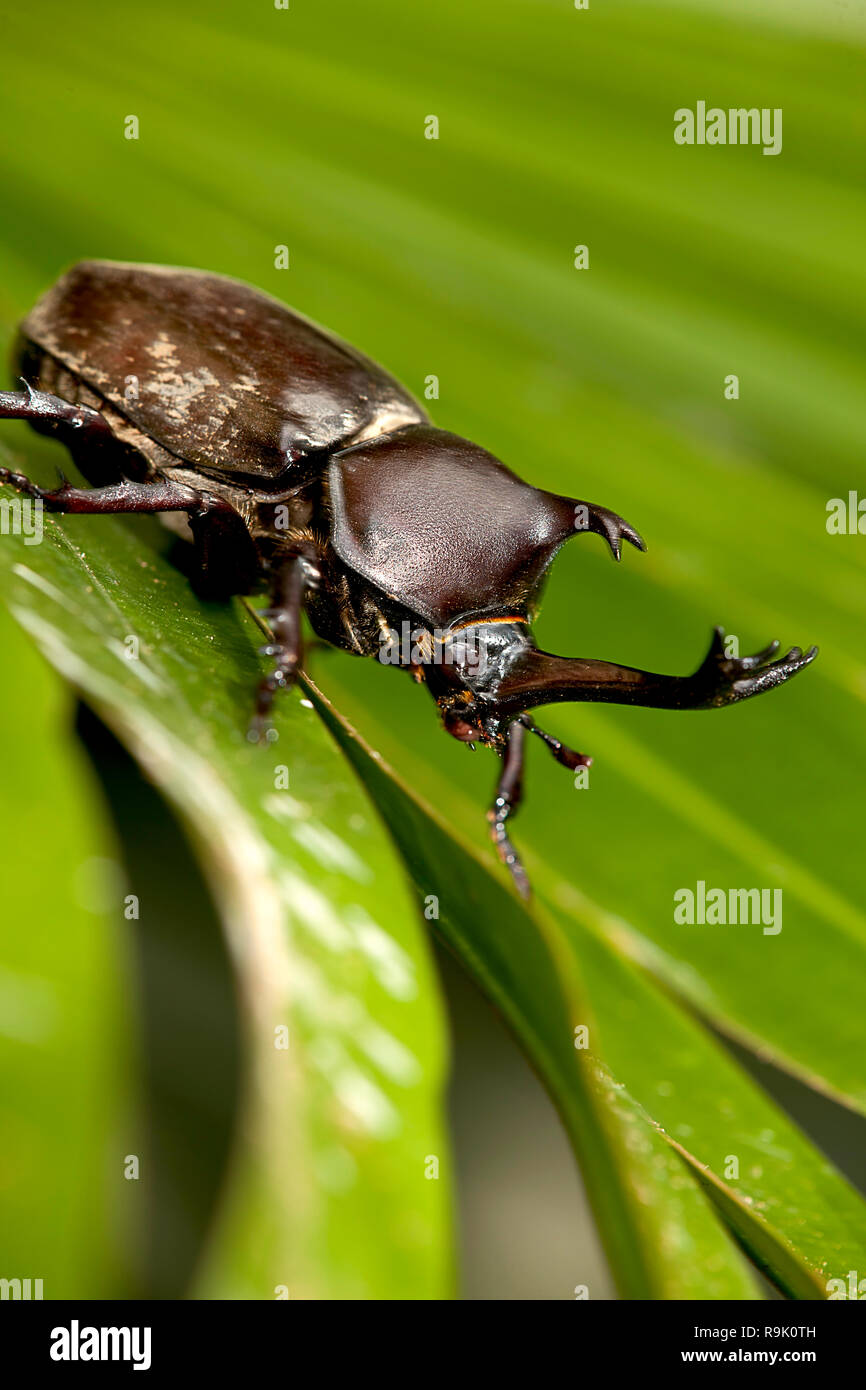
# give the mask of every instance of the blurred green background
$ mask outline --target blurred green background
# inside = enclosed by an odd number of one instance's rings
[[[863,537],[827,534],[826,501],[866,487],[864,460],[863,67],[866,5],[600,2],[580,11],[564,0],[442,0],[434,6],[342,2],[149,4],[126,12],[92,0],[75,9],[48,0],[37,13],[4,7],[5,72],[0,97],[0,172],[3,190],[0,319],[6,341],[33,300],[71,262],[94,257],[201,266],[249,280],[321,322],[385,365],[419,396],[436,376],[435,422],[480,442],[534,484],[611,506],[639,528],[649,547],[614,568],[599,541],[583,537],[557,558],[536,635],[546,649],[683,673],[698,665],[717,621],[753,651],[772,639],[821,647],[819,662],[788,689],[716,716],[578,706],[548,711],[545,728],[594,755],[589,796],[537,749],[530,749],[527,803],[514,830],[552,910],[593,920],[604,939],[732,1041],[855,1111],[866,1109],[863,822],[866,572]],[[98,1155],[128,1132],[137,1095],[131,947],[82,888],[81,865],[119,856],[105,808],[71,731],[70,702],[11,624],[5,630],[4,849],[7,893],[0,971],[3,1066],[3,1266],[26,1265],[36,1228],[55,1286],[80,1293],[136,1285],[119,1243]],[[612,1294],[548,1105],[504,1059],[510,1045],[476,1035],[474,1006],[452,985],[457,1074],[455,1142],[463,1172],[465,1294],[561,1298],[587,1279],[598,1297]],[[308,668],[372,744],[482,852],[495,766],[443,736],[427,696],[377,666],[317,648]],[[697,881],[785,889],[783,933],[674,927],[672,893]],[[783,108],[784,149],[772,159],[755,147],[677,147],[672,113],[701,99],[709,106]],[[495,1094],[492,1055],[502,1056],[501,1148],[484,1146],[478,1107],[461,1103],[460,1076]],[[484,1193],[496,1192],[515,1243],[513,1281],[500,1279],[484,1221]],[[858,1131],[821,1109],[803,1116],[853,1177]],[[101,1266],[89,1271],[73,1232],[57,1231],[58,1211],[73,1224],[108,1223]],[[566,1212],[573,1256],[553,1257],[553,1212]],[[1,440],[18,458],[31,444],[9,423]],[[515,1161],[527,1125],[539,1132],[538,1146]],[[277,247],[289,247],[289,270],[275,269]],[[739,377],[739,399],[724,397],[729,374]],[[124,138],[128,116],[138,117],[139,139]],[[588,247],[588,269],[573,266],[578,245]],[[424,138],[429,116],[438,117],[439,139]]]

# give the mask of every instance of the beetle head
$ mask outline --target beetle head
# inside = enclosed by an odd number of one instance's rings
[[[517,720],[539,737],[559,763],[572,770],[590,765],[592,759],[562,744],[537,726],[528,714],[528,708],[560,698],[575,698],[574,694],[557,693],[556,676],[565,678],[574,665],[566,658],[552,657],[536,648],[527,622],[519,617],[481,620],[459,625],[445,635],[438,693],[434,688],[447,733],[472,747],[480,742],[503,754],[510,725]]]
[[[509,723],[534,705],[548,702],[545,670],[535,672],[535,663],[543,654],[535,647],[528,622],[520,615],[465,621],[451,628],[442,638],[438,663],[428,677],[428,683],[437,700],[447,732],[460,741],[470,744],[481,743],[502,751]],[[531,690],[526,682],[531,672],[536,676]]]

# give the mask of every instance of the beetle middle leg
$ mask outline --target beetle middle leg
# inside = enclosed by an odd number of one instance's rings
[[[506,823],[509,817],[515,814],[521,802],[526,725],[518,719],[509,726],[503,758],[503,764],[493,804],[487,814],[491,829],[491,837],[501,860],[510,871],[517,891],[526,900],[532,895],[528,877],[507,830]]]
[[[65,514],[97,514],[183,512],[188,516],[200,560],[206,571],[209,558],[212,569],[215,547],[213,538],[216,534],[223,540],[229,537],[235,542],[234,550],[239,551],[241,542],[244,538],[252,551],[250,557],[243,551],[243,563],[236,561],[228,588],[219,585],[219,596],[224,597],[247,588],[255,577],[255,553],[241,519],[228,503],[168,478],[158,477],[146,482],[126,480],[100,488],[76,488],[63,479],[56,489],[47,489],[6,467],[0,467],[0,481],[41,502],[46,511]],[[206,596],[218,596],[213,585]]]
[[[42,488],[25,476],[5,467],[0,467],[0,483],[7,483],[20,492],[41,502],[48,512],[75,514],[110,514],[135,512],[152,513],[169,511],[198,512],[205,503],[205,499],[195,490],[165,478],[158,478],[146,483],[126,481],[100,488],[78,489],[63,479],[59,487],[52,489]]]
[[[255,716],[249,731],[250,741],[258,742],[267,727],[276,691],[290,689],[296,678],[302,657],[301,618],[306,593],[318,585],[320,577],[319,570],[310,555],[299,550],[278,563],[271,588],[271,606],[265,613],[273,640],[261,649],[263,654],[277,659],[275,667],[259,684]]]
[[[48,512],[71,514],[96,514],[182,512],[187,515],[193,536],[198,571],[193,577],[194,587],[201,597],[221,599],[249,590],[258,575],[258,556],[242,519],[228,502],[164,477],[158,477],[146,482],[126,480],[100,488],[79,489],[62,480],[56,489],[43,489],[25,476],[0,466],[0,483],[6,483],[41,503]]]

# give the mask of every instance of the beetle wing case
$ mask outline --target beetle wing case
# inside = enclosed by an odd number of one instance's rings
[[[428,425],[417,425],[343,451],[331,458],[328,470],[332,545],[344,564],[432,625],[444,627],[469,613],[525,611],[559,545],[574,532],[574,506],[569,500],[527,485],[484,449],[458,436]]]
[[[428,417],[419,405],[391,376],[365,356],[264,293],[232,279],[203,271],[89,260],[73,267],[40,299],[22,326],[23,338],[64,365],[168,451],[212,476],[249,480],[265,487],[278,479],[284,484],[293,455],[334,449]]]

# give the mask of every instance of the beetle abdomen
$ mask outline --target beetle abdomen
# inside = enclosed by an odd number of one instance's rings
[[[24,337],[57,360],[169,452],[211,474],[264,484],[285,476],[293,458],[308,452],[329,451],[427,418],[420,406],[392,377],[367,358],[269,296],[235,280],[201,271],[90,260],[74,266],[41,298],[21,327]]]

